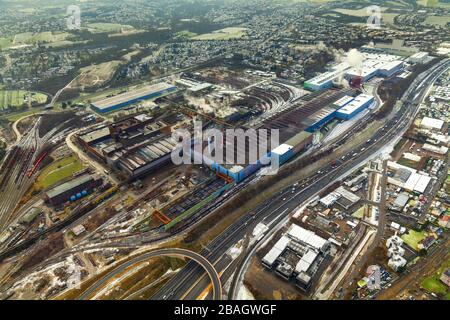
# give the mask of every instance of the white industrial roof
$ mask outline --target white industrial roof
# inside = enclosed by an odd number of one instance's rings
[[[295,271],[298,273],[305,272],[309,269],[310,265],[311,264],[302,259],[296,264]]]
[[[333,105],[334,105],[341,108],[348,104],[350,102],[354,100],[355,99],[351,96],[346,95],[333,103]]]
[[[328,207],[334,204],[341,196],[340,194],[332,193],[329,194],[321,199],[320,198],[320,203],[327,207]]]
[[[304,260],[309,263],[312,264],[318,255],[318,253],[312,250],[308,250],[308,251],[302,258],[302,260]]]
[[[306,254],[301,258],[297,264],[295,269],[297,273],[305,272],[309,269],[311,265],[314,261],[318,255],[318,253],[312,250],[308,250]]]
[[[272,265],[285,249],[287,246],[290,240],[286,235],[283,235],[276,243],[268,253],[264,256],[263,261],[265,263],[269,265]]]
[[[359,201],[360,199],[360,197],[351,192],[347,190],[342,186],[339,187],[339,188],[334,191],[338,193],[342,196],[353,203],[355,203]]]
[[[287,144],[282,144],[272,150],[272,153],[279,155],[283,155],[284,154],[293,148],[293,147]]]
[[[411,168],[400,164],[396,162],[390,161],[388,161],[388,168],[396,170],[403,169],[405,169],[413,173],[415,173],[418,171],[416,170]]]
[[[130,91],[100,100],[93,103],[94,106],[100,109],[105,109],[115,105],[117,105],[131,100],[138,99],[144,96],[160,92],[166,90],[171,89],[176,87],[172,85],[167,83],[162,82],[157,84],[149,85],[136,89],[131,89]]]
[[[417,173],[413,173],[409,178],[404,185],[404,188],[409,191],[413,191],[416,185],[419,181],[421,177],[421,175]]]
[[[415,59],[420,59],[428,56],[428,53],[426,52],[418,52],[409,57]]]
[[[413,173],[406,182],[403,187],[407,190],[410,191],[414,191],[419,192],[423,194],[431,180],[431,177],[421,174],[417,173]]]
[[[444,146],[442,146],[438,147],[430,144],[424,144],[422,148],[425,150],[440,154],[446,154],[448,152],[448,148]]]
[[[424,117],[421,122],[421,126],[429,128],[438,129],[438,130],[442,129],[443,125],[444,125],[444,121],[442,120],[426,117]]]
[[[195,86],[189,88],[188,90],[192,92],[196,92],[204,90],[212,87],[212,84],[208,83],[202,83],[200,84],[199,84]]]
[[[424,193],[431,180],[431,177],[423,175],[421,175],[419,180],[415,186],[414,189],[414,191],[422,193]]]
[[[336,70],[338,71],[332,71],[323,73],[311,79],[307,80],[308,83],[316,85],[321,85],[328,82],[333,80],[337,78],[342,72],[341,70]]]
[[[307,230],[297,225],[293,224],[292,224],[289,230],[288,234],[293,238],[299,241],[307,244],[314,248],[319,249],[320,249],[326,244],[327,240],[324,239],[317,235],[313,232],[309,230]]]
[[[381,70],[390,70],[394,69],[400,65],[403,65],[404,62],[399,60],[395,60],[385,63],[381,68]]]
[[[369,101],[374,98],[372,95],[362,94],[358,96],[352,101],[338,111],[340,113],[347,114],[351,114],[356,110]]]
[[[421,157],[417,155],[407,152],[403,154],[403,156],[404,158],[415,162],[419,162],[421,159]]]

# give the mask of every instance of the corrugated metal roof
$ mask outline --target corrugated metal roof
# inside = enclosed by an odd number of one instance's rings
[[[68,182],[62,184],[52,189],[47,192],[47,196],[50,198],[53,198],[63,193],[89,181],[93,181],[93,177],[90,175],[84,175],[79,177]]]
[[[272,265],[280,255],[286,248],[290,240],[287,236],[283,235],[277,242],[271,250],[264,256],[263,261],[265,263],[269,265]]]
[[[326,244],[327,240],[324,239],[317,235],[313,232],[309,230],[307,230],[301,227],[294,224],[289,228],[289,230],[288,234],[295,239],[302,242],[307,244],[317,249],[322,249],[325,244]]]

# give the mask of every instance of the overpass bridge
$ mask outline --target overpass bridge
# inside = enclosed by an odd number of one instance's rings
[[[79,296],[78,300],[87,300],[106,284],[114,277],[124,271],[129,267],[136,264],[147,261],[149,259],[156,257],[168,257],[187,258],[192,260],[199,264],[206,272],[211,280],[213,291],[213,300],[221,300],[222,296],[222,287],[219,275],[212,264],[203,256],[195,252],[189,250],[177,248],[168,248],[166,249],[160,249],[144,253],[119,265],[93,284]],[[170,299],[170,293],[166,296],[162,299]]]

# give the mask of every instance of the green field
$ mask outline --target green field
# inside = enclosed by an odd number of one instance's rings
[[[413,249],[417,251],[418,251],[418,246],[419,242],[423,240],[426,236],[426,234],[423,230],[422,232],[418,232],[414,230],[410,229],[408,234],[405,234],[401,236],[402,240],[404,240],[407,245]]]
[[[124,31],[125,32],[134,30],[134,27],[133,27],[129,25],[125,25],[113,23],[91,23],[87,25],[89,31],[93,33],[115,33]]]
[[[51,43],[66,40],[71,37],[71,34],[64,32],[51,32],[47,31],[49,32],[45,32],[35,33],[29,32],[17,34],[14,37],[13,42],[15,45],[22,44],[28,44]]]
[[[40,190],[46,189],[52,186],[61,181],[70,177],[75,173],[85,168],[75,156],[70,157],[60,160],[56,161],[51,164],[44,169],[37,179],[36,184],[36,188]]]
[[[421,287],[427,291],[431,293],[434,293],[443,296],[445,300],[449,300],[450,298],[450,292],[445,284],[440,281],[440,278],[442,274],[446,269],[450,268],[450,259],[447,259],[434,274],[429,277],[425,278],[421,283]]]
[[[415,169],[418,169],[419,167],[420,162],[416,162],[405,158],[401,158],[397,163],[407,167]]]
[[[41,113],[42,111],[42,109],[41,109],[35,108],[37,109],[29,109],[23,112],[19,112],[6,115],[1,117],[3,119],[5,119],[9,121],[10,122],[14,122],[18,120],[23,117],[35,114]]]
[[[185,30],[183,31],[178,32],[175,34],[175,38],[192,38],[198,35],[197,33],[190,32],[189,30]]]
[[[364,218],[364,214],[366,206],[363,206],[360,208],[352,214],[352,217],[359,218],[357,219],[362,219]]]
[[[10,48],[8,47],[12,46],[12,40],[8,38],[0,38],[0,50]]]
[[[425,21],[425,23],[434,25],[445,26],[448,24],[446,23],[450,23],[450,17],[446,16],[432,16],[428,15]]]
[[[225,40],[238,39],[244,37],[246,34],[246,28],[234,27],[228,27],[230,28],[226,28],[209,33],[196,36],[190,39],[195,40]]]
[[[16,108],[24,106],[29,106],[44,104],[47,100],[47,96],[44,94],[36,92],[32,92],[23,90],[0,90],[0,110],[3,110],[11,108]]]

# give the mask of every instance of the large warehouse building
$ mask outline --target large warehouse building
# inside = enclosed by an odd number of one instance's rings
[[[404,69],[404,62],[400,56],[380,53],[362,52],[363,60],[362,64],[356,67],[351,65],[347,62],[340,63],[334,66],[328,71],[304,82],[304,88],[314,91],[318,91],[327,89],[332,87],[334,83],[340,79],[345,79],[349,81],[356,78],[360,78],[364,82],[368,81],[375,76],[386,77],[390,77]]]
[[[98,176],[94,175],[84,175],[77,178],[57,186],[50,190],[45,193],[45,197],[47,202],[54,206],[60,205],[66,202],[77,200],[91,192],[93,189],[98,187],[102,185],[102,179]]]
[[[336,117],[340,119],[347,120],[351,119],[353,117],[360,112],[372,105],[374,101],[374,97],[370,95],[365,94],[361,94],[338,110],[336,114]]]
[[[258,129],[279,130],[279,145],[269,148],[270,152],[260,157],[256,163],[230,164],[217,163],[214,159],[204,159],[202,160],[215,171],[221,174],[229,177],[235,181],[240,182],[263,167],[266,159],[270,158],[282,165],[299,153],[308,148],[313,142],[313,133],[318,130],[331,121],[337,119],[340,106],[344,107],[354,101],[359,101],[364,99],[358,97],[354,99],[353,95],[357,92],[353,89],[344,89],[338,91],[334,90],[322,92],[306,103],[301,103],[294,108],[286,112],[277,115],[266,120]],[[255,146],[247,144],[246,146],[235,146],[234,155],[245,155],[248,161],[248,154],[255,154]],[[350,118],[370,104],[363,104],[357,108],[346,117]],[[193,154],[197,157],[203,157],[204,155]],[[267,145],[270,146],[270,136]]]
[[[171,93],[176,91],[177,87],[170,84],[164,83],[158,83],[158,84],[146,86],[138,89],[133,90],[111,97],[97,101],[92,103],[92,109],[99,113],[106,113],[114,111],[130,105],[137,102],[144,100],[155,99],[167,93]]]

